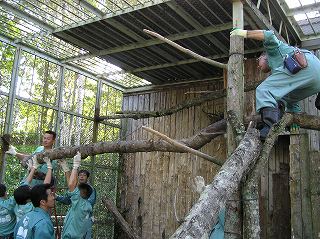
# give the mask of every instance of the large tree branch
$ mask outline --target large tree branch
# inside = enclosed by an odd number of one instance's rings
[[[208,238],[209,234],[216,222],[219,213],[221,209],[238,185],[241,179],[251,164],[254,163],[260,154],[261,144],[258,130],[254,129],[249,126],[247,132],[237,148],[222,167],[211,184],[207,186],[200,196],[200,198],[196,204],[192,208],[188,215],[185,219],[184,222],[171,237],[171,239],[176,238]]]
[[[84,145],[76,146],[64,147],[60,147],[44,153],[39,153],[37,156],[39,163],[43,163],[43,157],[49,157],[51,160],[65,158],[72,158],[79,151],[83,158],[100,154],[107,153],[124,153],[147,152],[157,151],[168,152],[175,152],[186,153],[186,151],[176,147],[167,142],[163,140],[155,140],[149,139],[151,140],[118,141],[110,142],[101,142]],[[214,123],[203,129],[196,134],[188,138],[177,140],[180,143],[194,149],[198,149],[202,147],[218,136],[225,133],[226,127],[226,120],[222,120]]]
[[[129,118],[138,119],[154,117],[158,117],[170,115],[182,110],[185,109],[195,106],[201,105],[204,102],[214,100],[225,97],[226,95],[226,91],[224,90],[219,90],[208,93],[206,93],[198,97],[190,99],[187,100],[168,109],[158,110],[160,111],[142,111],[144,112],[128,111],[116,112],[116,114],[115,115],[105,116],[101,116],[96,119],[100,121],[112,119],[116,119]],[[246,92],[249,91],[256,89],[256,87],[263,81],[258,81],[260,82],[251,82],[246,83],[245,90]]]

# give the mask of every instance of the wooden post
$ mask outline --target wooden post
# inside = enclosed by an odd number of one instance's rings
[[[290,188],[291,210],[291,238],[312,238],[312,221],[311,208],[310,185],[309,160],[309,143],[307,134],[303,132],[303,134],[290,135],[290,144],[289,148],[290,152],[290,183],[289,181]]]
[[[112,201],[105,197],[102,201],[105,206],[112,214],[121,227],[122,229],[126,234],[128,239],[140,239],[140,238],[137,233],[133,230],[125,220],[120,213],[117,208]]]
[[[311,196],[312,216],[313,234],[313,238],[318,238],[320,234],[320,225],[319,221],[320,207],[320,177],[320,162],[319,157],[320,159],[320,154],[317,150],[317,152],[313,152],[311,155],[310,170],[310,176],[311,180],[310,185]]]
[[[230,54],[228,63],[227,82],[227,111],[234,110],[241,123],[243,120],[244,98],[244,80],[243,75],[244,41],[243,37],[233,36],[230,39]],[[226,205],[225,228],[225,239],[242,238],[242,224],[241,215],[240,192],[238,188],[234,193]],[[243,3],[239,0],[233,0],[233,27],[239,28],[243,29]],[[229,155],[233,152],[237,145],[230,124],[228,124],[227,135],[227,154]]]

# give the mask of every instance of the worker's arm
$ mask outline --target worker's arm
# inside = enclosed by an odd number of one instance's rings
[[[28,176],[25,178],[24,183],[28,185],[32,184],[31,183],[36,170],[39,167],[39,163],[38,163],[36,155],[35,154],[32,158],[32,165],[29,172]],[[29,166],[30,168],[30,165]]]
[[[24,159],[26,157],[31,156],[28,154],[19,153],[15,150],[17,149],[12,145],[10,145],[8,151],[4,152],[7,154],[17,157],[20,161]]]
[[[76,187],[77,187],[78,179],[78,168],[80,167],[81,159],[81,155],[79,151],[74,157],[73,160],[73,169],[72,169],[69,181],[68,186],[70,192],[73,192]]]
[[[48,170],[47,172],[43,183],[45,184],[49,184],[51,183],[52,175],[52,164],[49,158],[48,157],[44,157],[43,159],[46,164],[47,164],[47,168]]]
[[[230,32],[230,36],[242,36],[242,37],[256,40],[263,41],[265,38],[264,34],[264,30],[247,30],[239,29],[235,29]]]

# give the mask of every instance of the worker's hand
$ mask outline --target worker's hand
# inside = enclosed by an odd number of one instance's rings
[[[32,167],[36,169],[41,165],[38,163],[37,156],[38,155],[34,155],[32,158],[33,163],[32,166]]]
[[[48,170],[49,169],[52,169],[52,164],[50,158],[46,157],[44,157],[43,160],[47,165]]]
[[[69,172],[70,170],[66,160],[64,159],[59,159],[58,161],[58,165],[59,164],[63,171],[64,172]]]
[[[299,125],[295,123],[291,125],[290,128],[290,133],[293,134],[298,134],[300,129],[300,125]]]
[[[80,167],[81,159],[81,154],[80,152],[76,152],[78,153],[74,156],[73,161],[73,169],[78,169]]]
[[[230,36],[240,36],[246,38],[247,36],[247,30],[239,29],[240,28],[236,28],[234,29],[230,32]]]
[[[4,152],[7,154],[14,156],[17,154],[16,149],[14,146],[10,145],[8,151]]]

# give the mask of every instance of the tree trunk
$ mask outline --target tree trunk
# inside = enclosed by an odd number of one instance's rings
[[[184,222],[171,237],[171,239],[176,238],[208,238],[210,232],[217,221],[220,210],[225,204],[228,199],[237,188],[241,179],[245,174],[251,164],[253,164],[260,154],[261,144],[259,137],[259,132],[255,129],[249,127],[243,139],[232,155],[231,155],[215,177],[212,183],[206,187],[206,188],[202,193],[199,200],[192,208],[188,215],[185,219]]]

